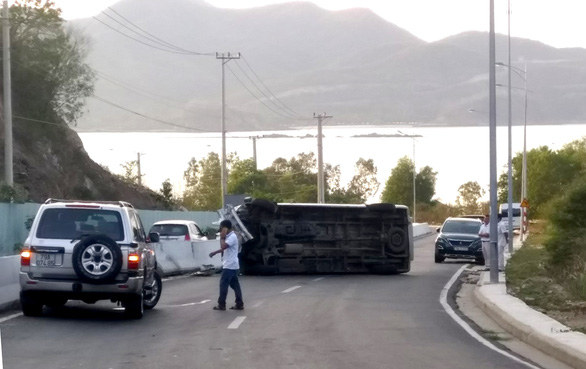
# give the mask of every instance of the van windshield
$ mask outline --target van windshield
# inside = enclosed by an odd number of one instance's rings
[[[513,208],[512,216],[515,217],[520,217],[521,215],[521,209],[517,208]],[[501,213],[503,217],[508,217],[508,209],[503,209]]]
[[[57,209],[48,209],[43,212],[41,217],[36,235],[37,238],[54,239],[76,239],[85,234],[105,234],[115,241],[122,241],[124,236],[122,220],[119,212],[115,211],[98,209],[84,209],[61,208]]]

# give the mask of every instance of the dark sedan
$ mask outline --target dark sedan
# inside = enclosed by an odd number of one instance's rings
[[[441,227],[437,229],[439,234],[435,243],[435,263],[442,263],[446,258],[459,259],[473,259],[479,264],[484,264],[481,242],[478,234],[481,224],[480,220],[468,218],[447,218]]]

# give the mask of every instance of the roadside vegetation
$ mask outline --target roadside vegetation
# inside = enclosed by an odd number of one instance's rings
[[[582,170],[578,177],[561,193],[542,208],[543,220],[530,224],[530,234],[524,246],[513,255],[507,266],[507,288],[509,293],[516,296],[535,308],[575,330],[586,333],[586,171]]]

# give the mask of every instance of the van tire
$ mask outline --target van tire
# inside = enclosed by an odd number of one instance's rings
[[[390,229],[388,238],[387,247],[391,253],[401,253],[405,251],[408,245],[408,238],[406,233],[403,229],[396,227]]]
[[[113,281],[120,271],[123,263],[122,252],[119,245],[107,235],[92,235],[81,239],[73,249],[72,260],[73,268],[78,276],[86,282],[93,283],[107,283]]]

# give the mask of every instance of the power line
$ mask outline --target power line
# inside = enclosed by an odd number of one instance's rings
[[[174,123],[151,117],[135,111],[126,108],[110,101],[102,98],[94,94],[94,95],[90,96],[97,100],[107,104],[128,112],[144,118],[152,120],[163,124],[172,126],[189,130],[204,132],[217,132],[215,131],[202,129],[190,127]]]
[[[110,7],[108,7],[109,10],[113,12],[121,18],[142,32],[158,41],[163,44],[167,46],[175,49],[197,55],[201,55],[210,56],[214,55],[214,53],[205,53],[197,52],[186,49],[183,48],[170,43],[148,32],[135,24]]]
[[[254,70],[247,60],[243,55],[242,58],[248,67],[260,82],[274,98],[282,104],[284,108],[288,110],[298,116],[303,117],[303,115],[298,113],[294,110],[290,108],[277,97],[266,85]]]
[[[171,53],[185,55],[208,55],[206,54],[196,54],[189,52],[178,51],[167,49],[161,48],[142,41],[136,38],[126,34],[104,22],[94,16],[92,18],[105,26],[118,33],[126,37],[146,46],[163,51],[165,51]]]
[[[237,61],[236,64],[241,71],[248,79],[257,90],[269,101],[278,109],[282,111],[285,114],[291,115],[292,114],[274,101],[264,92],[248,74]],[[296,113],[292,113],[294,114],[301,118],[305,118]]]
[[[257,100],[268,109],[275,113],[276,114],[284,118],[292,120],[301,120],[296,118],[289,116],[284,115],[279,112],[275,110],[270,106],[268,105],[248,88],[242,81],[233,71],[228,65],[227,67],[228,69],[241,85]]]

